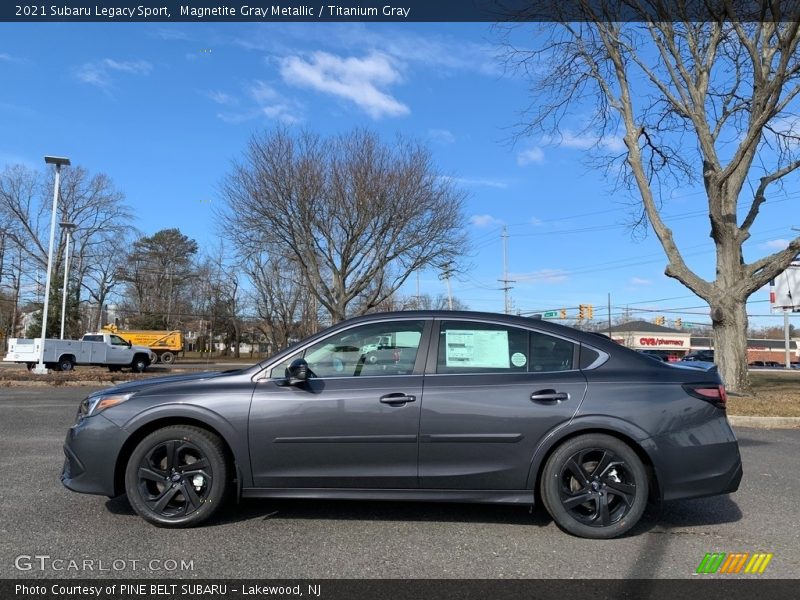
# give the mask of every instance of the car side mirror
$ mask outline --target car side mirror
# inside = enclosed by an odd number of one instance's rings
[[[128,341],[126,341],[127,345],[127,347],[131,348],[132,346],[132,342]]]
[[[309,371],[308,364],[304,358],[297,358],[287,367],[285,373],[288,385],[299,385],[307,381]]]

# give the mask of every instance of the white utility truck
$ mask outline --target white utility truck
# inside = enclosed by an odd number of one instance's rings
[[[70,371],[77,365],[107,366],[110,371],[119,371],[126,366],[135,372],[142,372],[152,363],[156,362],[157,358],[149,348],[141,346],[134,346],[117,335],[106,333],[89,333],[83,336],[82,340],[69,340],[47,339],[44,346],[43,362],[48,369],[62,371]],[[27,364],[29,371],[38,363],[41,339],[11,338],[9,342],[9,350],[3,361]]]

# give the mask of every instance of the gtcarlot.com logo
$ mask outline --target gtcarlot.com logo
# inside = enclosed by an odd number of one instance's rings
[[[87,572],[134,571],[167,572],[190,571],[194,570],[193,560],[156,559],[137,559],[83,558],[79,559],[55,557],[48,555],[18,555],[13,562],[16,570],[23,571]]]
[[[696,574],[762,574],[765,570],[773,557],[773,553],[706,553],[696,570]]]

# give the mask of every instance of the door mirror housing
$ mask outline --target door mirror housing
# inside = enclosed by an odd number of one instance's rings
[[[304,358],[296,358],[286,369],[286,380],[289,385],[298,385],[302,384],[308,380],[309,371],[308,364]]]

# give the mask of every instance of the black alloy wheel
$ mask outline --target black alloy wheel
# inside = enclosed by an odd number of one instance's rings
[[[145,519],[159,526],[184,527],[195,525],[210,517],[222,504],[228,483],[228,471],[223,444],[217,436],[203,429],[190,426],[171,426],[156,431],[143,439],[131,455],[126,469],[125,486],[129,501],[136,512]]]
[[[582,537],[606,539],[622,535],[638,522],[646,506],[648,491],[647,475],[642,462],[632,448],[617,438],[601,434],[589,434],[576,437],[564,444],[555,451],[546,464],[542,479],[542,497],[546,508],[558,525],[569,532]]]

